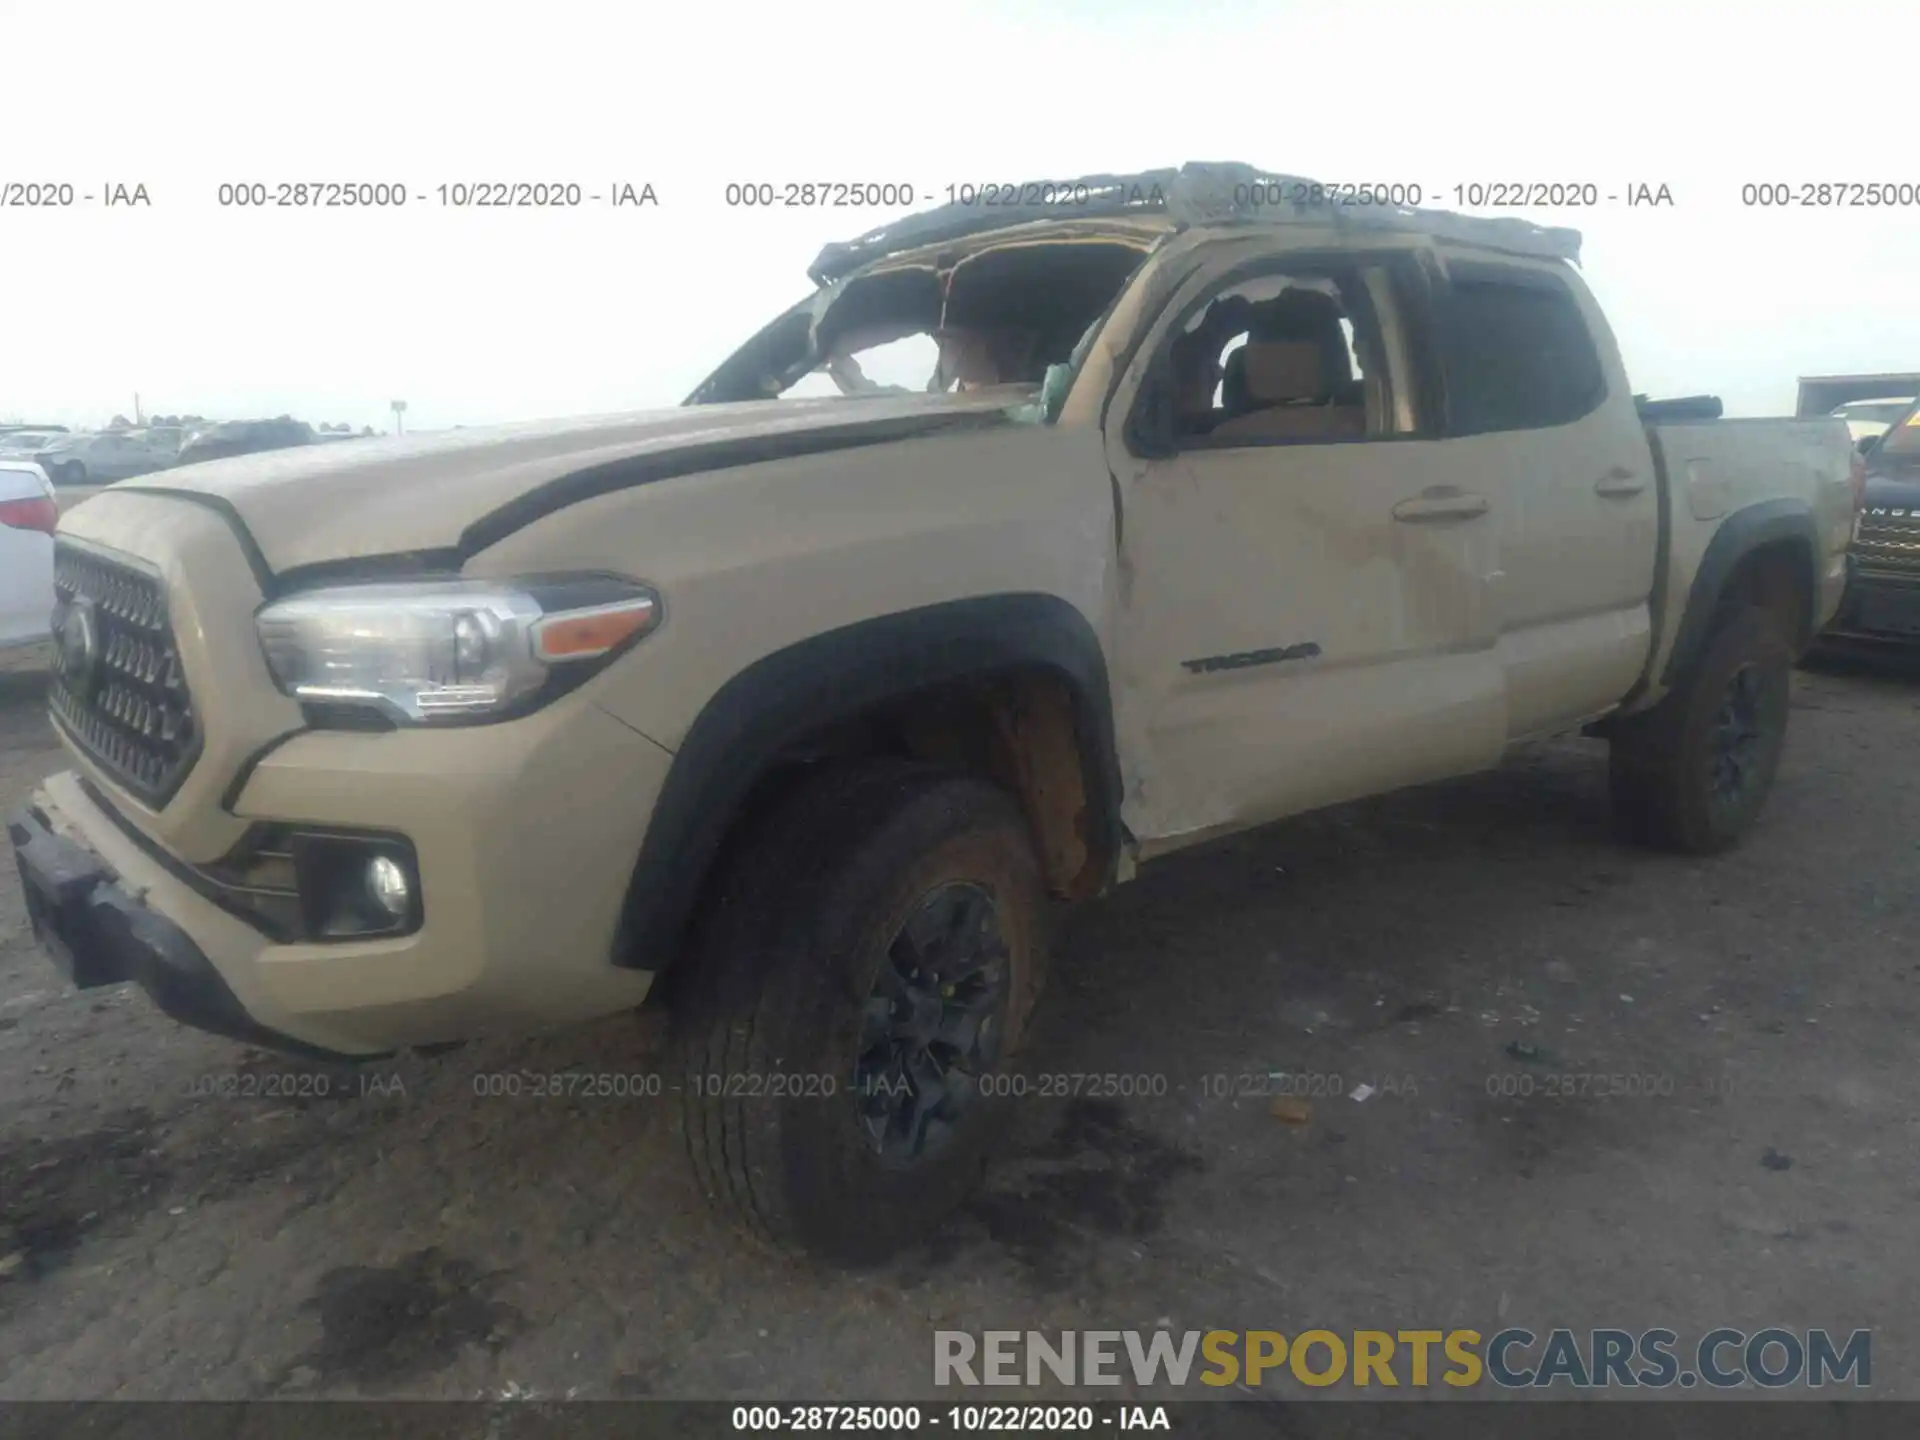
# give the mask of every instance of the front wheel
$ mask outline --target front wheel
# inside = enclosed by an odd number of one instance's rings
[[[71,461],[59,466],[54,477],[57,484],[73,486],[84,485],[88,480],[88,474],[84,463],[79,461]]]
[[[1688,853],[1708,853],[1732,846],[1753,826],[1773,786],[1785,740],[1793,653],[1772,612],[1748,606],[1728,613],[1685,678],[1652,710],[1623,722],[1611,743],[1610,784],[1616,818],[1626,838],[1658,848]]]
[[[1025,820],[1013,799],[990,784],[932,767],[888,760],[836,768],[800,782],[729,861],[694,949],[680,1023],[684,1036],[683,1117],[694,1170],[711,1199],[762,1238],[846,1264],[871,1263],[930,1233],[972,1190],[1004,1118],[1003,1083],[1038,993],[1045,965],[1044,890]]]

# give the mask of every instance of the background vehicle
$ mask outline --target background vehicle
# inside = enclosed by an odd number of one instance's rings
[[[1851,401],[1837,407],[1831,414],[1846,423],[1856,443],[1877,438],[1891,426],[1905,417],[1915,403],[1915,395],[1895,397],[1882,397]]]
[[[67,433],[70,427],[54,424],[22,423],[12,423],[0,426],[0,437],[24,431],[41,431],[53,433]]]
[[[174,463],[185,439],[182,427],[177,426],[150,426],[132,433],[132,438],[146,445],[165,466]]]
[[[1875,425],[1892,424],[1881,408],[1895,403],[1904,406],[1920,395],[1920,371],[1799,377],[1796,413],[1797,417],[1834,416],[1848,420],[1857,444],[1873,437]],[[1841,413],[1857,405],[1865,407],[1858,415]]]
[[[54,601],[53,556],[57,511],[52,486],[38,466],[30,462],[0,456],[0,653],[47,640]]]
[[[32,456],[57,487],[109,484],[162,468],[163,461],[146,445],[122,432],[96,432],[64,435],[49,441]]]
[[[1001,1101],[1045,972],[1048,899],[1089,900],[1163,854],[1316,807],[1494,767],[1514,744],[1581,728],[1610,740],[1609,785],[1627,838],[1695,855],[1731,846],[1757,821],[1784,745],[1790,663],[1838,603],[1857,499],[1847,430],[1834,419],[1718,421],[1712,402],[1638,405],[1569,231],[1389,207],[1267,209],[1238,200],[1313,184],[1239,166],[1084,180],[1085,204],[940,208],[827,249],[811,268],[817,291],[755,334],[677,410],[411,437],[262,463],[180,468],[114,489],[63,520],[56,565],[63,617],[102,615],[108,658],[55,680],[49,706],[75,769],[50,778],[10,826],[37,934],[82,986],[137,978],[173,1016],[240,1039],[357,1055],[615,1013],[662,987],[678,1016],[687,1142],[705,1189],[755,1233],[859,1261],[924,1235],[966,1195],[1006,1117]],[[935,392],[871,392],[844,361],[914,334],[935,342]],[[848,396],[775,400],[823,369]]]
[[[23,430],[0,434],[0,455],[13,454],[29,458],[54,441],[62,437],[63,432],[47,430]]]
[[[316,434],[308,424],[282,416],[275,419],[222,422],[193,434],[179,450],[175,463],[184,466],[206,461],[312,444]]]
[[[1835,636],[1906,641],[1920,640],[1920,406],[1910,403],[1905,414],[1870,443],[1864,458],[1865,500],[1850,552],[1852,568],[1844,599],[1829,631]]]

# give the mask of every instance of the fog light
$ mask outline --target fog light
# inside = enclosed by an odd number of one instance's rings
[[[378,855],[369,862],[366,872],[366,889],[374,904],[386,915],[397,921],[406,918],[411,899],[408,877],[403,867],[388,855]]]
[[[305,938],[326,941],[410,934],[423,923],[423,892],[412,846],[401,836],[366,833],[294,830],[287,841],[296,878]]]

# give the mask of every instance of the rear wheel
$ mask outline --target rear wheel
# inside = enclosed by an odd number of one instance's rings
[[[985,782],[904,761],[838,768],[803,781],[761,824],[728,864],[689,963],[694,966],[678,1006],[684,1046],[683,1119],[696,1175],[715,1204],[766,1240],[844,1263],[869,1263],[933,1231],[974,1186],[1005,1113],[995,1080],[1011,1063],[1039,990],[1045,963],[1043,886],[1024,818],[1010,796]]]
[[[1727,613],[1689,674],[1651,711],[1623,722],[1611,740],[1610,785],[1617,823],[1626,838],[1655,847],[1687,853],[1711,853],[1736,843],[1755,823],[1775,780],[1786,732],[1792,651],[1773,612],[1757,607],[1743,607]]]
[[[67,462],[59,466],[54,477],[57,483],[65,485],[85,485],[88,480],[88,474],[84,463],[76,460]]]

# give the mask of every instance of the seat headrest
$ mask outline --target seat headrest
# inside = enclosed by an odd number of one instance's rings
[[[1250,341],[1242,347],[1240,366],[1248,399],[1254,404],[1269,405],[1293,400],[1322,398],[1327,394],[1328,386],[1322,347],[1310,341]]]
[[[1254,307],[1250,338],[1262,342],[1313,341],[1321,347],[1323,369],[1329,385],[1348,382],[1354,378],[1342,323],[1342,307],[1330,295],[1296,286],[1283,291],[1276,299]]]
[[[1338,302],[1325,293],[1300,287],[1289,287],[1278,296],[1252,308],[1249,327],[1256,338],[1267,341],[1309,339],[1320,338],[1329,328],[1338,330],[1343,312]]]

